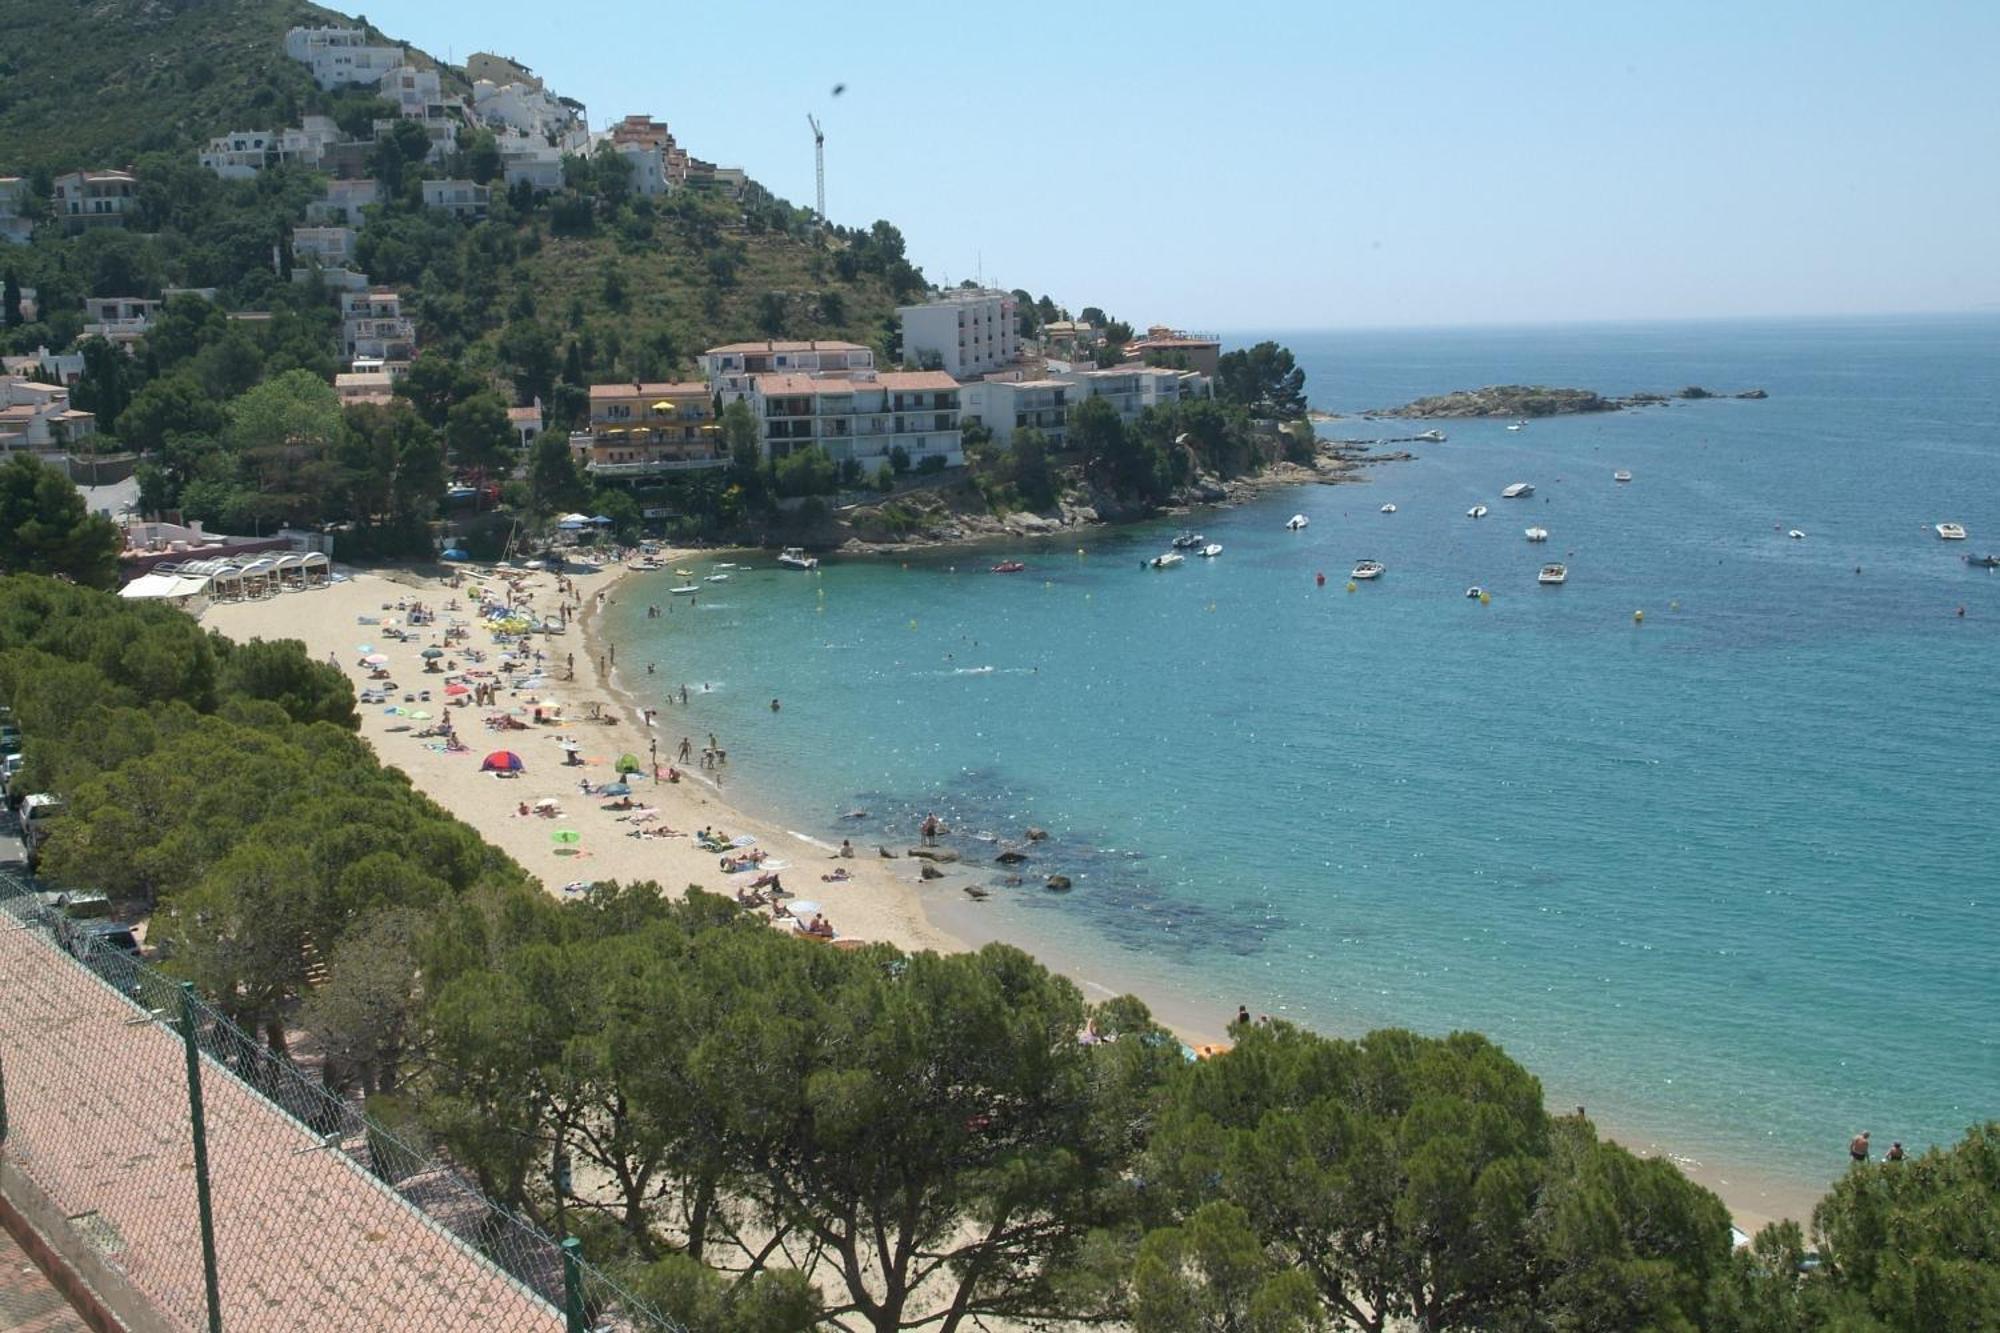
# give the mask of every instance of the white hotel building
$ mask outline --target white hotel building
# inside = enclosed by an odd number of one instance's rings
[[[750,397],[756,377],[769,374],[864,377],[875,373],[874,353],[870,348],[850,342],[834,340],[793,341],[767,340],[729,344],[708,349],[700,358],[703,375],[725,404]]]
[[[947,467],[963,463],[960,426],[960,384],[941,371],[888,372],[850,379],[822,378],[803,373],[757,375],[748,398],[757,417],[765,455],[775,459],[816,444],[838,465],[853,459],[869,475],[891,460],[891,452],[900,445],[913,467],[929,457],[942,457]]]
[[[903,360],[908,364],[925,364],[935,356],[944,372],[957,379],[972,379],[1014,363],[1019,355],[1017,302],[1010,293],[987,289],[956,289],[943,292],[925,304],[899,307]]]

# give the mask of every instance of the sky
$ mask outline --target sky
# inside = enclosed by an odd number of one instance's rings
[[[1283,3],[1279,0],[971,9],[938,3],[788,4],[757,0],[699,6],[603,0],[567,8],[538,0],[403,0],[371,18],[391,34],[456,63],[478,49],[513,56],[587,107],[592,129],[632,112],[659,117],[693,155],[737,167],[796,204],[813,203],[812,112],[826,128],[827,212],[839,224],[892,220],[932,282],[978,278],[1129,320],[1195,329],[1286,329],[2000,310],[2000,4],[1761,0],[1754,4]]]

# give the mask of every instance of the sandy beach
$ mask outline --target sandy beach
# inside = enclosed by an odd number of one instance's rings
[[[483,677],[468,673],[494,670],[504,652],[479,617],[479,595],[512,596],[535,618],[557,619],[563,598],[553,574],[521,570],[507,583],[468,573],[459,586],[407,572],[361,573],[321,590],[209,607],[202,624],[235,639],[300,639],[314,658],[338,663],[358,691],[392,684],[385,702],[360,705],[361,731],[384,762],[516,860],[556,895],[568,884],[653,881],[676,894],[690,885],[729,895],[772,870],[793,899],[817,902],[840,938],[886,941],[906,950],[963,948],[962,942],[928,923],[917,900],[918,861],[881,859],[871,843],[849,858],[730,807],[698,765],[673,763],[683,735],[701,751],[708,731],[697,707],[662,713],[649,729],[598,673],[599,646],[586,630],[600,594],[616,597],[617,576],[609,572],[575,581],[584,608],[564,633],[532,636],[545,659],[541,669]],[[720,830],[769,858],[757,870],[729,874],[692,836],[704,828]],[[647,764],[657,741],[661,778],[642,772],[629,777],[633,809],[615,809],[621,798],[586,794],[580,787],[616,783],[621,755]],[[483,707],[444,695],[447,683],[497,683],[497,703]],[[481,770],[482,759],[500,749],[520,755],[522,771],[504,778]],[[464,750],[449,750],[441,737],[419,736],[448,714]],[[432,609],[436,622],[406,629],[412,602]],[[486,720],[503,714],[527,725],[525,730],[491,730]],[[388,679],[376,680],[363,656],[380,656]],[[454,620],[471,631],[463,641],[445,641]],[[519,813],[553,800],[557,815]],[[851,879],[829,883],[821,877],[844,867]],[[566,762],[565,739],[577,742],[576,763]],[[444,652],[427,672],[424,650]],[[679,782],[664,781],[669,765],[683,772]],[[484,663],[469,660],[466,648],[485,654]],[[664,828],[670,836],[633,836]],[[565,679],[574,653],[575,680]],[[516,689],[514,680],[544,682]]]
[[[919,892],[922,862],[905,855],[883,860],[871,841],[840,859],[829,845],[735,808],[700,765],[676,762],[681,737],[690,737],[698,756],[709,731],[696,694],[691,705],[670,707],[645,726],[640,704],[616,689],[615,647],[596,634],[598,597],[617,598],[622,566],[571,583],[581,604],[563,633],[531,636],[543,656],[541,667],[498,673],[503,648],[480,615],[480,597],[508,599],[536,620],[557,619],[567,596],[550,572],[510,571],[507,580],[467,566],[455,588],[445,579],[403,571],[359,573],[326,588],[262,601],[214,604],[202,623],[234,639],[298,639],[315,657],[337,663],[358,691],[394,684],[384,701],[360,704],[361,730],[382,760],[507,853],[558,896],[597,881],[654,881],[673,894],[692,885],[727,896],[774,869],[791,899],[817,903],[841,939],[886,941],[906,950],[952,951],[969,947],[966,938],[930,920]],[[1600,1130],[1646,1156],[1667,1155],[1729,1204],[1738,1226],[1751,1233],[1778,1217],[1807,1218],[1818,1193],[1765,1174],[1698,1160],[1673,1146],[1602,1124]],[[1178,996],[1142,993],[1159,1017],[1192,1045],[1220,1040],[1221,1027]],[[718,829],[769,857],[758,869],[729,874],[692,836],[702,829]],[[632,809],[615,808],[623,799],[581,790],[619,781],[618,760],[629,753],[646,766],[657,741],[660,772],[630,775]],[[1085,973],[1117,986],[1121,979],[1093,963],[1050,957],[1051,965],[1077,979],[1093,1000],[1109,993]],[[494,684],[499,692],[493,704],[446,701],[446,683]],[[501,749],[519,754],[523,768],[510,778],[482,771],[484,757]],[[448,713],[463,750],[449,749],[440,737],[419,736]],[[431,609],[435,622],[407,627],[415,603]],[[490,729],[487,721],[502,714],[524,724],[523,730]],[[842,883],[821,879],[841,868],[850,876]],[[668,565],[700,556],[666,552]],[[425,649],[443,653],[426,672]],[[447,642],[447,629],[468,629],[465,637]],[[638,837],[636,831],[662,829],[672,835]],[[665,781],[669,765],[681,771],[680,782]],[[576,763],[568,762],[565,742],[576,743]],[[551,802],[559,815],[532,813]]]

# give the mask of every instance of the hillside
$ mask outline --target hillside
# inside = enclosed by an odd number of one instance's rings
[[[68,4],[0,4],[0,174],[122,165],[146,151],[188,149],[216,133],[296,119],[315,88],[304,67],[282,57],[282,35],[295,24],[346,21],[335,12],[296,0],[71,0]]]

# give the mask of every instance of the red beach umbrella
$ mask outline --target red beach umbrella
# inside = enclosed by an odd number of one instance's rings
[[[504,750],[491,753],[482,762],[481,771],[497,771],[518,772],[524,768],[524,763],[518,754]]]

